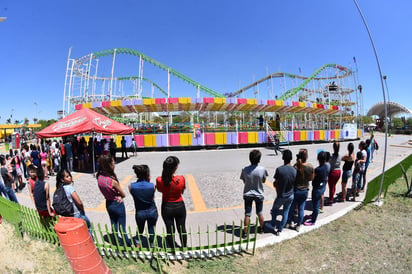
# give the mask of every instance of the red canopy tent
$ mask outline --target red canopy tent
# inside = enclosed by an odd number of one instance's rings
[[[36,134],[38,138],[57,137],[91,132],[94,133],[100,133],[109,135],[112,134],[119,134],[119,135],[132,133],[134,129],[130,127],[115,121],[103,115],[97,113],[87,108],[84,108],[74,113],[73,113],[66,117],[40,131]],[[93,152],[93,174],[95,173],[94,154],[94,149]]]
[[[82,108],[82,109],[64,118],[40,131],[35,134],[40,138],[57,137],[78,134],[92,132],[97,133],[108,134],[106,135],[115,134],[119,134],[119,135],[132,133],[134,129],[130,127],[115,121],[105,116],[95,112],[87,108]]]

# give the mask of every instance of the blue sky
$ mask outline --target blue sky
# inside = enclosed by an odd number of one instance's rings
[[[72,46],[72,57],[77,58],[91,53],[114,48],[130,48],[143,53],[158,61],[219,92],[229,92],[265,76],[266,72],[286,72],[298,74],[301,67],[302,75],[309,76],[316,69],[327,63],[334,63],[346,66],[353,66],[353,57],[356,57],[359,73],[359,80],[363,87],[365,112],[374,104],[383,100],[376,60],[365,28],[352,0],[340,1],[321,0],[305,1],[234,1],[220,0],[198,1],[165,0],[151,1],[103,1],[0,0],[0,17],[4,16],[8,19],[0,24],[0,124],[13,114],[13,121],[36,116],[35,101],[37,105],[37,116],[41,119],[57,118],[57,111],[62,109],[64,84],[68,51]],[[390,99],[412,109],[411,91],[412,57],[412,2],[408,0],[387,1],[381,0],[358,0],[368,23],[377,48],[383,72],[387,77]],[[119,59],[119,70],[138,65],[138,59]],[[196,91],[172,90],[174,96],[195,97]]]

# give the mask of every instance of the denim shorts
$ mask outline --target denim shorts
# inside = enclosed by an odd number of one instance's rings
[[[342,183],[346,184],[351,176],[352,176],[352,170],[347,170],[343,172],[342,177]]]
[[[262,214],[263,208],[263,203],[264,197],[260,197],[244,196],[245,214],[245,216],[251,216],[252,209],[252,205],[253,201],[255,201],[256,209],[256,213],[257,215]]]

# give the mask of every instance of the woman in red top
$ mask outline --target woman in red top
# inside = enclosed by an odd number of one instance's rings
[[[175,243],[172,236],[175,231],[175,222],[179,234],[181,243],[183,247],[187,247],[187,236],[185,224],[186,218],[186,210],[182,195],[185,189],[185,179],[182,175],[174,175],[180,162],[178,158],[174,156],[168,156],[163,163],[163,167],[162,176],[156,179],[156,189],[163,194],[162,199],[161,214],[166,226],[167,234],[167,243],[169,247],[175,247]]]

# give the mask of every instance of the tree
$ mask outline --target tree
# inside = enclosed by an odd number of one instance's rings
[[[51,119],[47,120],[38,120],[38,123],[42,125],[41,126],[39,130],[41,130],[56,122],[56,120],[54,119]]]
[[[402,119],[398,117],[394,117],[393,119],[392,117],[392,123],[394,128],[403,128],[403,123]]]

